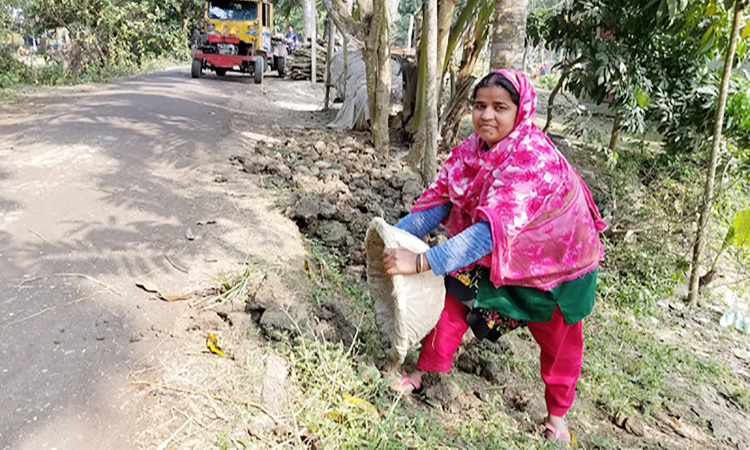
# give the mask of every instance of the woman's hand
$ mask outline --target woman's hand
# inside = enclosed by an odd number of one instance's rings
[[[405,249],[385,249],[383,252],[383,261],[385,270],[388,275],[408,275],[417,273],[416,266],[416,262],[417,254]],[[423,264],[426,266],[421,270],[426,271],[430,269],[427,258],[423,257]]]

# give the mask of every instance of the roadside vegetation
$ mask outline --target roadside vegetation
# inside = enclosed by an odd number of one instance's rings
[[[56,0],[10,0],[0,5],[0,90],[6,95],[12,95],[11,88],[26,85],[46,85],[50,86],[109,80],[114,77],[160,69],[170,62],[185,62],[190,54],[188,44],[192,27],[195,23],[201,7],[201,2],[188,1],[158,2],[112,2],[95,0],[80,2],[63,2]]]

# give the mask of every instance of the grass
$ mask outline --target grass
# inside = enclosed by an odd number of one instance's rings
[[[693,352],[676,345],[664,343],[655,335],[653,328],[641,325],[635,315],[600,304],[593,315],[587,320],[585,334],[585,362],[579,388],[582,394],[602,406],[607,413],[622,411],[630,414],[645,413],[670,401],[679,402],[687,400],[685,396],[691,394],[678,387],[678,379],[691,386],[706,384],[717,386],[729,375],[726,367],[715,361],[697,355]]]
[[[43,66],[17,71],[14,77],[11,73],[0,76],[0,100],[5,102],[16,101],[23,97],[22,88],[33,86],[57,86],[72,85],[95,82],[109,82],[122,77],[138,75],[163,70],[178,64],[184,64],[189,60],[169,58],[146,59],[140,66],[93,67],[89,70],[80,74],[70,75],[63,73],[61,64],[53,60],[46,62]]]
[[[348,348],[339,344],[299,338],[284,348],[283,353],[291,362],[292,378],[301,390],[295,418],[307,443],[314,442],[317,448],[437,449],[442,448],[539,448],[539,441],[519,433],[512,418],[502,413],[502,402],[498,397],[476,409],[462,413],[461,420],[455,420],[425,406],[406,403],[389,388],[393,380],[379,375],[379,371],[363,361],[362,355],[356,353],[353,346]]]
[[[310,237],[304,237],[305,245],[312,259],[317,262],[325,281],[330,281],[330,286],[341,289],[349,295],[362,306],[368,308],[372,308],[373,302],[365,286],[361,283],[353,281],[345,277],[339,269],[339,263],[341,256],[327,249],[321,241]]]
[[[299,341],[286,350],[295,367],[294,378],[302,387],[303,398],[308,400],[298,414],[300,423],[310,428],[321,448],[487,448],[498,442],[504,442],[502,448],[540,448],[541,442],[527,431],[517,417],[508,416],[499,396],[461,415],[461,421],[419,405],[405,405],[388,387],[385,378],[363,379],[357,369],[375,354],[383,354],[370,310],[372,303],[363,284],[348,280],[338,270],[336,255],[329,252],[319,242],[307,239],[308,250],[324,271],[328,285],[313,292],[313,302],[325,303],[338,296],[350,299],[350,317],[366,313],[371,328],[359,336],[358,342],[348,349],[338,344]],[[674,274],[679,272],[668,252],[656,252],[649,238],[638,244],[609,249],[613,267],[603,271],[599,300],[593,314],[586,319],[584,367],[578,387],[581,398],[592,404],[607,418],[620,411],[632,416],[645,415],[666,405],[687,404],[694,393],[692,387],[710,384],[750,412],[750,395],[746,387],[732,379],[729,369],[722,363],[659,337],[660,327],[670,327],[669,318],[656,305],[656,301],[673,295],[675,286],[682,280]],[[506,367],[510,381],[540,384],[537,361],[528,361],[528,355],[495,350],[497,359]],[[618,439],[601,430],[579,438],[585,448],[619,449]],[[360,398],[376,407],[379,413],[377,420],[346,403],[347,396]],[[528,330],[521,330],[509,338],[521,342],[533,342]],[[411,351],[406,364],[414,363],[416,353]],[[593,413],[579,411],[576,415]]]

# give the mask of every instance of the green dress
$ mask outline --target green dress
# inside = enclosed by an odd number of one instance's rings
[[[490,280],[490,271],[487,267],[475,267],[465,272],[461,271],[455,272],[455,277],[446,277],[446,287],[449,293],[469,308],[466,320],[477,338],[494,341],[504,334],[517,328],[526,326],[527,322],[545,322],[550,320],[556,307],[560,309],[567,324],[575,324],[591,312],[594,304],[598,268],[575,279],[563,282],[549,290],[507,285],[495,287]]]
[[[495,287],[489,279],[489,271],[479,281],[474,307],[495,311],[508,317],[530,322],[542,322],[550,320],[556,306],[560,308],[567,324],[572,324],[576,323],[591,313],[594,305],[598,268],[575,279],[563,282],[551,289],[546,291],[534,288],[515,286],[505,286]]]

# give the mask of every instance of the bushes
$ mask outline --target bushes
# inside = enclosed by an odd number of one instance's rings
[[[153,61],[159,59],[186,59],[189,55],[188,37],[190,24],[195,23],[202,1],[166,1],[140,0],[129,2],[113,2],[109,0],[85,0],[74,2],[62,2],[58,0],[31,0],[24,3],[22,17],[34,17],[34,21],[18,24],[25,34],[47,34],[52,30],[63,30],[68,39],[61,45],[59,55],[44,55],[45,63],[32,67],[15,58],[15,48],[10,46],[0,49],[0,90],[19,84],[39,84],[52,85],[74,82],[95,81],[139,71]]]
[[[32,71],[31,71],[30,67],[18,60],[15,55],[15,50],[12,46],[4,45],[0,47],[0,90],[24,82],[29,79]]]

